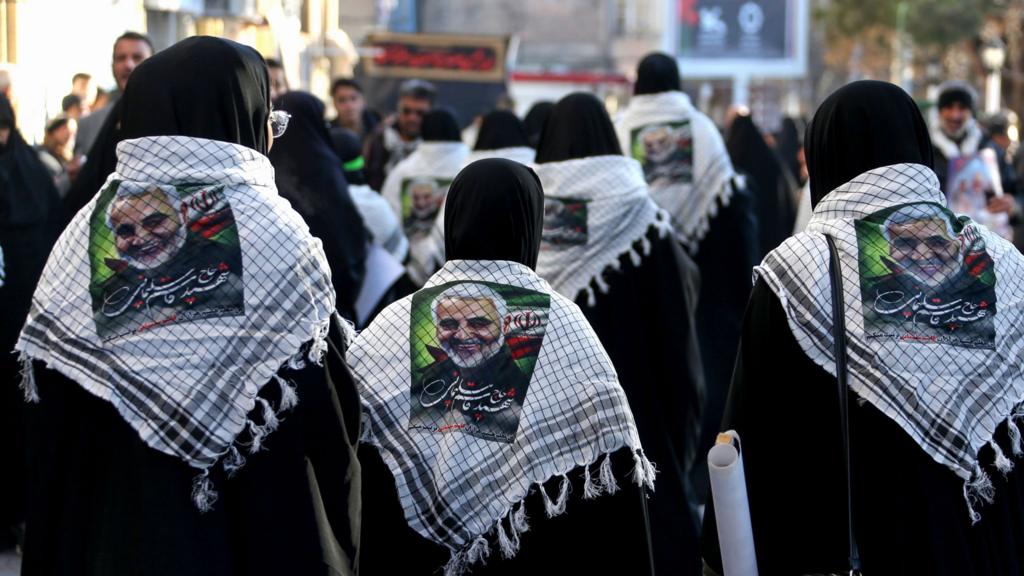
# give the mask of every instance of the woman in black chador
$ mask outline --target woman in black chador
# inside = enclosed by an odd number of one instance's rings
[[[30,307],[32,294],[63,222],[59,196],[45,168],[18,130],[13,109],[6,97],[0,96],[0,249],[2,253],[3,282],[0,286],[0,350],[11,351]],[[23,472],[24,453],[22,393],[12,384],[17,381],[19,368],[15,355],[5,353],[0,355],[0,376],[7,384],[0,393],[0,441],[7,456],[4,473],[0,475],[0,551],[15,544],[12,528],[24,519],[25,479]]]
[[[630,402],[645,449],[659,469],[657,491],[650,501],[653,551],[657,573],[694,574],[699,569],[697,509],[689,475],[695,462],[704,392],[704,377],[696,333],[696,309],[700,274],[675,237],[669,218],[652,200],[639,162],[623,156],[613,127],[602,103],[591,95],[578,93],[562,98],[548,119],[537,152],[537,171],[545,190],[545,222],[538,271],[554,288],[580,306],[609,353]]]
[[[95,576],[141,574],[151,576],[356,575],[359,536],[358,397],[343,358],[348,339],[336,314],[329,269],[319,242],[275,189],[271,164],[265,156],[283,122],[270,108],[268,71],[261,56],[251,48],[219,38],[193,36],[155,55],[135,69],[121,100],[123,137],[113,178],[73,219],[58,241],[33,298],[34,305],[17,344],[25,368],[30,482],[22,575]],[[118,302],[127,306],[126,323],[114,330],[96,317],[119,311]]]
[[[311,233],[322,241],[332,275],[332,280],[337,296],[337,307],[340,314],[350,320],[355,322],[355,302],[364,277],[367,246],[368,241],[363,221],[350,195],[343,171],[332,148],[333,142],[323,121],[324,105],[318,98],[306,92],[288,92],[275,102],[276,107],[291,115],[286,133],[276,143],[268,156],[275,167],[275,180],[279,192],[303,218],[310,228]]]
[[[850,524],[864,574],[1006,575],[1024,573],[1024,481],[1020,471],[1022,449],[1019,428],[1024,386],[1021,375],[1020,288],[1024,278],[1024,260],[1012,245],[981,226],[949,212],[932,166],[932,147],[925,122],[913,99],[894,84],[863,80],[845,86],[828,97],[815,114],[805,142],[814,212],[806,230],[771,252],[757,269],[722,429],[735,429],[743,439],[744,465],[758,566],[761,574],[846,573],[850,568]],[[844,456],[836,356],[836,325],[830,269],[834,261],[841,270],[842,309],[847,369],[843,390],[848,408],[849,484]],[[714,504],[710,502],[704,518],[704,560],[714,573],[722,571]],[[832,259],[826,234],[835,242],[837,258]]]
[[[653,469],[641,450],[633,415],[607,355],[579,308],[534,273],[541,242],[545,198],[538,177],[527,167],[506,159],[484,159],[467,166],[454,180],[447,198],[444,234],[447,261],[420,291],[389,306],[357,337],[347,356],[364,399],[366,436],[359,453],[363,467],[363,543],[360,568],[367,574],[437,575],[442,565],[447,576],[597,573],[653,575],[646,514]]]
[[[726,145],[736,171],[745,176],[747,186],[754,195],[759,235],[760,257],[776,247],[792,233],[796,215],[798,183],[789,172],[780,156],[768,144],[749,114],[738,114],[726,133]]]

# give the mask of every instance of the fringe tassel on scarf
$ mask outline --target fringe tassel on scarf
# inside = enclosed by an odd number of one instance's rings
[[[274,409],[270,402],[257,396],[256,401],[261,408],[262,424],[258,424],[253,420],[247,420],[247,426],[251,435],[250,443],[242,445],[250,455],[254,454],[262,450],[266,437],[277,429],[283,419],[283,414],[297,406],[298,396],[294,385],[277,374],[274,378],[279,385],[281,397],[278,408]],[[192,499],[197,509],[204,513],[211,510],[218,497],[218,493],[214,490],[212,481],[209,477],[209,469],[205,469],[193,479]],[[221,460],[221,467],[230,479],[246,464],[246,459],[237,445],[233,444]]]
[[[525,499],[514,505],[495,524],[491,531],[503,558],[510,559],[518,553],[522,534],[529,530]],[[461,576],[474,565],[485,564],[491,552],[491,546],[486,533],[478,536],[465,548],[453,552],[444,568],[444,576]],[[584,499],[592,499],[603,494],[612,495],[620,489],[614,476],[611,464],[611,453],[606,453],[601,460],[596,480],[590,468],[598,463],[596,459],[584,467]],[[548,517],[560,516],[566,512],[571,483],[567,475],[561,475],[558,497],[553,500],[544,488],[542,483],[537,484]],[[635,465],[630,477],[634,484],[653,490],[655,467],[640,450],[634,450],[633,455]]]
[[[22,352],[19,356],[19,360],[21,364],[21,378],[20,387],[24,395],[25,402],[38,403],[40,399],[34,375],[34,370],[31,358]]]

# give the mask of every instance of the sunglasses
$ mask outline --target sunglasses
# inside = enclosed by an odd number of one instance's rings
[[[289,123],[291,116],[288,112],[281,110],[274,110],[270,112],[271,131],[274,138],[280,138],[285,132]]]

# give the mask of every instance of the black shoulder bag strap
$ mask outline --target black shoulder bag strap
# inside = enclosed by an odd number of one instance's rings
[[[846,478],[846,490],[849,549],[849,571],[851,575],[860,574],[860,559],[854,529],[852,499],[852,485],[850,467],[850,443],[849,432],[847,366],[847,349],[845,319],[844,294],[839,254],[834,240],[831,235],[825,234],[830,249],[830,263],[829,268],[833,308],[833,334],[837,384],[843,440],[843,453]]]

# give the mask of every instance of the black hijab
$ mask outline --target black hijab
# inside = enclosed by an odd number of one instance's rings
[[[3,251],[4,284],[0,289],[0,347],[5,353],[0,358],[0,378],[10,385],[15,379],[15,356],[6,352],[12,350],[30,307],[32,296],[49,254],[59,234],[63,221],[59,196],[52,177],[40,160],[37,154],[24,140],[17,127],[14,111],[9,101],[0,94],[0,127],[10,127],[10,134],[6,144],[0,147],[0,245]],[[11,394],[0,393],[0,421],[10,415],[5,410],[15,404]],[[9,493],[3,493],[0,497],[9,498]]]
[[[267,122],[269,115],[269,77],[264,59],[254,49],[226,39],[203,36],[197,36],[183,40],[146,60],[132,72],[121,100],[121,126],[123,139],[165,135],[189,136],[239,144],[266,155],[268,146]]]
[[[927,126],[915,102],[902,88],[886,82],[867,80],[851,83],[837,90],[826,99],[817,110],[807,131],[805,151],[809,174],[812,205],[816,205],[826,194],[860,174],[872,169],[900,163],[915,163],[933,167],[933,150]]]
[[[485,159],[471,163],[459,173],[451,185],[446,199],[444,223],[445,252],[447,260],[499,260],[514,261],[535,269],[540,247],[544,208],[543,190],[539,178],[532,170],[516,162],[504,159]]]
[[[561,99],[555,106],[550,117],[546,123],[538,146],[536,158],[537,163],[559,162],[574,159],[605,155],[623,155],[616,133],[604,104],[593,95],[586,93],[573,93]]]
[[[782,160],[784,165],[794,179],[800,181],[801,177],[800,164],[798,156],[801,145],[800,132],[797,122],[794,118],[788,116],[783,118],[779,131],[776,135],[776,151]]]
[[[792,234],[796,213],[795,191],[797,184],[783,166],[782,160],[769,145],[749,115],[737,115],[726,136],[726,146],[736,170],[747,176],[748,184],[757,200],[756,204],[762,257]]]
[[[637,78],[634,87],[634,95],[643,95],[671,91],[681,91],[680,75],[676,61],[669,55],[656,52],[645,56],[640,62],[637,69]]]
[[[0,198],[0,224],[7,228],[23,227],[49,221],[58,222],[60,208],[59,197],[53,179],[41,162],[36,152],[26,143],[18,129],[13,107],[7,98],[0,94],[0,127],[10,127],[10,133],[7,143],[0,146],[0,186],[2,186],[2,198]]]
[[[198,36],[188,38],[149,58],[132,72],[123,96],[113,106],[87,155],[87,160],[64,200],[66,212],[72,216],[88,203],[116,168],[116,145],[123,139],[162,135],[180,135],[205,138],[244,145],[266,155],[267,147],[266,121],[269,115],[269,78],[263,58],[253,49],[226,39]]]
[[[495,150],[504,148],[521,147],[529,147],[529,141],[524,123],[511,111],[496,110],[489,113],[484,117],[479,130],[474,150]]]
[[[277,108],[292,114],[286,133],[275,141],[269,155],[275,170],[275,178],[280,195],[288,200],[310,228],[311,234],[322,241],[332,275],[332,282],[335,288],[339,314],[354,320],[354,304],[364,276],[367,238],[362,220],[350,196],[338,157],[332,149],[332,144],[324,118],[324,105],[318,98],[306,92],[292,91],[281,96],[275,103]]]
[[[554,108],[554,103],[547,101],[539,101],[532,106],[524,118],[524,124],[530,146],[536,149],[543,131],[545,125]]]
[[[365,162],[363,157],[362,140],[355,132],[344,128],[332,127],[330,133],[333,149],[340,160],[345,179],[351,185],[367,185],[368,182],[364,170]]]
[[[458,123],[453,113],[446,109],[442,108],[430,111],[423,118],[421,129],[421,136],[423,141],[428,142],[458,142],[462,140]]]

